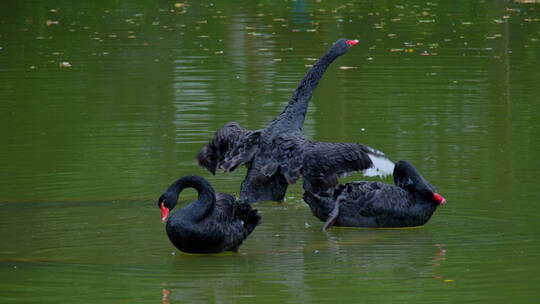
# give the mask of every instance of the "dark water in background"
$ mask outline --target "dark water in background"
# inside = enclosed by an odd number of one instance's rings
[[[495,302],[530,303],[538,299],[539,265],[539,225],[540,123],[536,116],[540,109],[540,4],[523,1],[295,1],[168,2],[68,1],[5,1],[0,4],[0,101],[2,105],[0,164],[0,302],[105,302],[307,302]],[[337,228],[326,234],[301,199],[301,185],[290,186],[286,203],[256,203],[265,223],[257,228],[237,254],[202,256],[180,254],[167,240],[154,201],[171,181],[187,173],[206,176],[220,192],[237,193],[246,170],[214,176],[196,166],[194,155],[219,127],[233,119],[249,129],[261,128],[280,112],[310,64],[341,36],[362,42],[332,65],[312,99],[304,130],[308,138],[324,141],[360,142],[382,150],[394,160],[407,159],[414,164],[448,201],[423,228],[394,230]],[[192,200],[196,193],[188,190],[182,200]],[[162,301],[162,288],[171,293]],[[364,178],[357,173],[347,180]]]

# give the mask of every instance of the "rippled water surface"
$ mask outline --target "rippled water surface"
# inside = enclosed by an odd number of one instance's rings
[[[540,109],[540,4],[536,1],[266,1],[190,2],[44,1],[3,1],[0,8],[0,99],[2,104],[0,164],[0,303],[155,303],[272,302],[305,303],[319,302],[430,303],[465,302],[530,303],[538,299],[540,197],[537,184],[540,172],[540,124],[536,116]],[[306,137],[322,141],[360,142],[384,151],[392,160],[409,159],[448,201],[424,227],[410,229],[333,228],[325,234],[302,200],[301,182],[289,188],[285,203],[265,202],[255,204],[264,220],[236,254],[188,255],[179,252],[168,242],[155,201],[168,184],[182,175],[197,174],[208,178],[219,191],[237,194],[246,170],[213,176],[196,165],[195,154],[220,126],[233,120],[250,129],[259,129],[280,113],[307,68],[339,38],[360,39],[360,43],[332,64],[312,99],[304,128]],[[191,189],[182,196],[181,204],[197,196]],[[344,180],[365,179],[356,173]]]

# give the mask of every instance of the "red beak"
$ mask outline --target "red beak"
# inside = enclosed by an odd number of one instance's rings
[[[439,203],[441,205],[447,204],[446,203],[446,199],[444,197],[437,193],[434,193],[433,195],[433,199]]]
[[[353,46],[359,43],[359,40],[348,40],[346,41],[348,45],[352,47]]]
[[[166,222],[169,215],[170,210],[164,206],[164,202],[162,202],[161,205],[161,219],[163,223],[167,223]]]

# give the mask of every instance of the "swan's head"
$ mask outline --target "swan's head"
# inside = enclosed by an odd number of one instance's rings
[[[446,202],[445,198],[436,192],[435,188],[428,182],[423,178],[413,165],[406,161],[400,160],[395,164],[394,173],[393,171],[394,182],[397,186],[412,192],[417,193],[426,199],[436,204],[441,205],[445,204]]]
[[[164,192],[159,198],[157,203],[159,208],[161,209],[161,219],[164,224],[167,220],[170,212],[174,207],[177,203],[178,198],[177,197],[174,193],[168,192]]]
[[[359,41],[357,40],[350,40],[343,38],[335,42],[331,49],[331,52],[338,56],[345,54],[351,47],[359,43]]]

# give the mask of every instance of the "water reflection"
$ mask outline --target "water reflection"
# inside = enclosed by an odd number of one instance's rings
[[[321,233],[319,225],[306,213],[306,207],[299,208],[291,206],[271,205],[261,207],[265,220],[273,222],[258,228],[239,253],[234,255],[222,255],[210,257],[199,255],[177,255],[173,257],[168,280],[163,285],[171,292],[170,299],[189,299],[196,302],[209,301],[227,301],[239,296],[248,298],[256,293],[293,301],[310,302],[322,297],[330,299],[336,290],[348,286],[346,295],[339,296],[350,300],[362,294],[358,287],[365,284],[367,278],[379,277],[383,280],[389,273],[395,281],[416,278],[442,281],[446,278],[444,273],[438,272],[437,268],[446,263],[447,247],[436,242],[432,230],[423,228],[403,230],[379,229],[335,229],[328,236]],[[299,216],[312,224],[306,225],[298,221]],[[204,285],[208,287],[212,292],[199,288]]]

